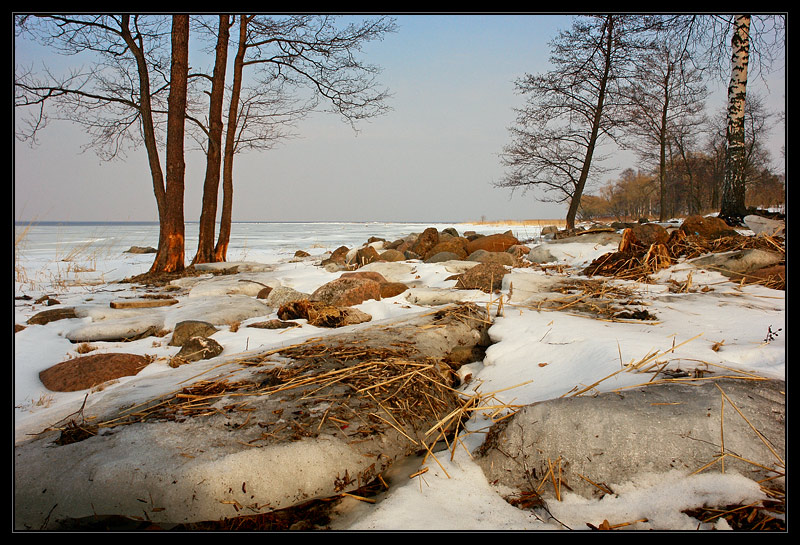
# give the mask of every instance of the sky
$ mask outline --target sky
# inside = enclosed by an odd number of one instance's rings
[[[541,202],[535,193],[513,192],[493,186],[505,174],[499,156],[510,141],[508,129],[514,122],[514,108],[522,105],[522,98],[514,93],[514,81],[527,73],[539,73],[548,70],[549,43],[560,30],[570,28],[570,15],[451,15],[396,15],[397,31],[363,48],[364,61],[383,67],[378,81],[392,93],[387,114],[357,124],[357,132],[332,114],[315,114],[298,124],[295,137],[270,150],[236,155],[233,221],[358,221],[419,222],[542,219],[563,219],[567,205]],[[15,221],[157,221],[157,211],[143,147],[128,153],[125,159],[104,163],[91,151],[82,150],[88,140],[80,127],[64,122],[53,122],[41,136],[36,147],[15,140],[14,192]],[[201,153],[187,153],[185,219],[188,223],[199,219],[205,163]],[[755,80],[748,86],[767,96],[770,105],[785,103],[785,67],[766,89],[763,81]],[[14,60],[18,63],[41,63],[44,50],[16,40]],[[643,167],[634,155],[620,152],[614,154],[611,165],[618,169]],[[708,105],[716,111],[725,106],[721,84]],[[773,131],[773,150],[783,146],[785,128],[781,125]],[[592,183],[600,186],[615,175],[613,170]]]

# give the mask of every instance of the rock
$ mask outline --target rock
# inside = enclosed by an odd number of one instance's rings
[[[529,254],[531,249],[527,245],[518,244],[510,247],[505,251],[518,259],[521,259]]]
[[[517,265],[517,259],[511,254],[506,251],[502,252],[492,252],[479,249],[468,256],[467,260],[482,263],[495,263],[513,267]]]
[[[570,235],[561,237],[549,242],[548,244],[583,243],[604,245],[617,244],[621,241],[622,235],[614,231],[590,232],[583,234],[578,230]]]
[[[205,359],[210,359],[219,355],[223,352],[223,347],[216,340],[206,337],[196,336],[189,339],[183,343],[180,351],[170,360],[170,367],[176,367],[183,364],[199,361]]]
[[[284,286],[280,286],[273,289],[265,300],[266,304],[273,308],[278,308],[281,306],[290,302],[307,299],[311,296],[306,293],[300,292],[292,288]]]
[[[541,233],[542,236],[547,235],[555,235],[559,230],[557,226],[553,225],[549,225],[542,228]]]
[[[373,262],[359,269],[359,272],[374,271],[380,273],[388,282],[404,282],[412,278],[415,269],[414,265],[401,262]]]
[[[376,249],[372,246],[366,246],[357,250],[353,259],[349,262],[359,267],[372,262],[377,261],[380,257]]]
[[[69,340],[74,343],[98,341],[119,342],[133,341],[153,335],[164,328],[164,319],[163,314],[151,312],[143,315],[135,315],[117,319],[109,319],[81,325],[69,331],[65,336]]]
[[[549,250],[547,244],[542,244],[533,248],[527,256],[527,259],[533,263],[548,263],[557,261],[557,259]]]
[[[57,364],[40,372],[38,377],[49,391],[72,392],[92,388],[105,382],[125,376],[135,375],[152,362],[152,357],[123,353],[104,353],[78,357]]]
[[[324,302],[334,306],[350,306],[359,304],[366,300],[373,299],[380,300],[380,286],[378,282],[367,278],[349,277],[344,277],[332,281],[325,284],[316,290],[311,294],[311,299]]]
[[[169,320],[165,325],[170,328],[182,320],[201,320],[217,325],[239,322],[259,316],[270,314],[274,310],[265,302],[268,300],[258,300],[251,296],[239,295],[211,295],[204,297],[189,297],[183,300],[181,304],[170,310],[168,316]]]
[[[483,292],[479,290],[455,290],[443,288],[410,288],[405,298],[408,301],[413,304],[423,306],[437,306],[449,304],[454,304],[479,299],[485,296]]]
[[[785,221],[781,220],[768,218],[756,215],[748,215],[744,217],[744,221],[748,228],[752,230],[755,235],[764,234],[771,236],[785,236]]]
[[[624,230],[619,248],[620,252],[632,251],[636,253],[646,252],[653,244],[660,244],[665,245],[669,238],[669,234],[664,227],[653,223],[647,223],[643,224],[637,224],[630,228]]]
[[[323,260],[320,264],[324,267],[330,264],[344,265],[346,262],[346,258],[347,254],[350,250],[345,246],[341,246],[334,250],[331,254],[329,258]]]
[[[705,217],[698,215],[687,216],[679,229],[689,235],[696,235],[701,236],[707,239],[715,239],[730,236],[735,236],[739,234],[721,219],[713,216]]]
[[[404,253],[396,249],[388,249],[379,254],[379,260],[390,262],[395,262],[404,261],[405,257]]]
[[[425,259],[425,263],[440,263],[450,261],[454,261],[463,259],[463,256],[450,252],[440,252]]]
[[[445,234],[449,235],[453,237],[459,237],[458,231],[453,227],[449,227],[442,230],[442,233]]]
[[[463,259],[467,257],[466,247],[469,241],[467,239],[459,238],[451,238],[445,241],[441,241],[435,245],[423,255],[423,259],[427,261],[431,257],[437,253],[446,252],[452,253],[458,255],[457,259]]]
[[[729,277],[735,274],[746,274],[752,271],[779,264],[785,259],[780,253],[756,249],[746,249],[737,251],[714,254],[693,259],[688,261],[691,265],[700,268],[719,272],[722,274]]]
[[[496,263],[479,263],[479,264],[458,276],[458,280],[455,287],[459,289],[479,289],[487,293],[491,293],[502,288],[503,277],[509,272],[504,266]]]
[[[210,323],[198,320],[186,320],[176,324],[170,341],[168,346],[182,346],[190,339],[197,336],[208,337],[212,335],[219,330]]]
[[[191,286],[189,293],[189,297],[199,297],[233,295],[245,295],[249,297],[256,297],[261,290],[266,287],[275,287],[281,284],[272,274],[246,273],[236,273],[238,274],[221,275],[206,279]]]
[[[328,328],[336,328],[371,321],[371,315],[354,308],[334,306],[321,301],[302,300],[289,303],[278,310],[278,317],[282,320],[303,319],[307,320],[309,325]]]
[[[257,299],[266,299],[274,288],[268,286],[263,288],[259,291],[257,295]]]
[[[366,270],[357,270],[359,271],[346,272],[341,274],[339,278],[366,278],[372,280],[376,282],[381,283],[387,282],[386,278],[383,275],[376,271]]]
[[[468,255],[480,249],[492,252],[504,252],[510,247],[519,243],[519,241],[512,235],[505,233],[500,233],[486,236],[470,241],[467,247],[467,251]]]
[[[382,299],[394,297],[406,291],[409,287],[405,284],[400,282],[385,282],[380,284],[380,290]]]
[[[749,424],[725,403],[724,414],[724,450],[755,463],[747,463],[733,457],[725,457],[725,472],[738,472],[754,480],[773,477],[774,473],[763,470],[755,464],[771,467],[776,464],[775,456],[764,443],[768,442],[781,459],[785,459],[786,424],[785,422],[785,381],[718,379],[711,382],[651,385],[643,388],[576,397],[562,397],[527,406],[491,428],[483,445],[478,450],[476,459],[490,482],[518,489],[530,490],[530,475],[545,476],[553,462],[559,460],[559,474],[563,489],[588,498],[603,496],[601,490],[589,481],[605,483],[613,489],[615,484],[634,483],[648,473],[665,473],[676,470],[683,475],[699,470],[718,458],[723,416],[720,412],[721,390],[747,419]],[[552,487],[543,487],[542,495],[552,497]],[[718,463],[704,472],[720,471]],[[763,442],[752,429],[756,429],[767,439]],[[784,479],[780,478],[770,483],[778,484]]]
[[[302,250],[297,250],[294,255],[294,257],[299,258],[310,257],[310,255],[309,253]]]
[[[264,329],[283,329],[293,327],[298,327],[301,325],[296,322],[273,319],[267,321],[255,322],[247,325],[246,327]]]
[[[32,325],[43,325],[53,321],[65,319],[77,318],[76,312],[74,307],[62,307],[64,308],[50,309],[39,312],[27,320],[27,324]]]
[[[14,323],[14,332],[15,334],[26,329],[24,325]]]
[[[124,253],[141,254],[157,253],[157,249],[149,246],[147,247],[136,246],[132,246]]]
[[[410,249],[413,253],[419,256],[424,256],[435,246],[439,243],[439,234],[437,229],[433,227],[429,227],[422,232]]]

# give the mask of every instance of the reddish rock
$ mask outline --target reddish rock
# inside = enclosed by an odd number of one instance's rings
[[[77,316],[73,307],[66,307],[62,308],[52,309],[42,311],[36,314],[27,320],[28,325],[43,325],[53,321],[64,319],[76,318]]]
[[[637,224],[630,228],[626,228],[623,232],[621,241],[619,247],[619,251],[623,252],[632,251],[637,253],[646,251],[654,244],[666,245],[669,239],[669,233],[661,225],[650,223],[644,224]]]
[[[382,261],[392,262],[405,261],[405,255],[403,252],[396,249],[388,249],[378,255]]]
[[[405,284],[400,282],[386,282],[380,284],[381,298],[388,298],[396,296],[406,291],[409,287]]]
[[[479,289],[488,293],[501,289],[503,276],[508,275],[508,270],[502,265],[495,263],[480,263],[459,276],[455,287],[461,289]]]
[[[373,299],[380,300],[380,283],[368,278],[350,277],[343,277],[332,281],[320,287],[311,296],[311,300],[322,301],[334,306],[350,306],[359,304],[366,300]]]
[[[39,377],[46,388],[52,391],[69,392],[87,389],[124,376],[134,376],[153,360],[147,356],[123,353],[107,353],[79,357],[62,362],[40,372]]]
[[[257,295],[257,299],[266,299],[269,295],[271,292],[273,288],[268,286],[263,288],[259,291]]]
[[[679,229],[689,235],[698,235],[708,239],[715,239],[729,236],[733,236],[738,234],[734,229],[730,227],[721,219],[714,217],[705,217],[698,215],[693,215],[686,218]]]
[[[427,254],[429,250],[439,243],[439,234],[437,229],[433,227],[429,227],[420,234],[415,243],[411,246],[410,250],[414,253],[420,256],[423,256]]]
[[[365,278],[381,283],[387,282],[386,278],[381,274],[375,271],[354,271],[350,272],[341,273],[340,278]]]
[[[356,254],[351,263],[352,263],[359,267],[372,262],[377,261],[380,259],[379,255],[377,251],[374,247],[370,246],[366,246],[357,250]]]
[[[434,246],[423,255],[423,259],[427,259],[438,253],[445,252],[449,252],[458,255],[460,259],[465,259],[468,255],[466,248],[469,240],[458,237],[452,237],[447,240],[441,241]]]
[[[341,246],[332,252],[330,257],[322,261],[320,265],[324,266],[329,263],[333,263],[341,265],[344,265],[346,261],[346,256],[350,249],[345,246]]]
[[[472,240],[467,246],[467,255],[471,254],[480,249],[492,252],[504,252],[512,246],[519,244],[519,241],[512,235],[505,233],[499,233],[497,234],[489,235]]]

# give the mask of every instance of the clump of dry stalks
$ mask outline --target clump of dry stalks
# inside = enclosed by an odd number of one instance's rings
[[[625,243],[624,237],[619,251],[604,254],[594,261],[583,272],[589,276],[599,275],[643,282],[649,282],[649,275],[672,265],[680,258],[692,259],[708,253],[718,253],[749,249],[758,249],[777,252],[785,256],[785,246],[783,237],[762,234],[754,237],[739,235],[728,236],[712,239],[696,235],[688,235],[679,229],[670,234],[666,244],[653,244],[646,248]],[[763,278],[754,276],[742,275],[742,282],[759,284],[775,289],[785,289],[785,275],[774,273]]]
[[[565,297],[549,298],[538,301],[531,308],[540,311],[557,311],[585,316],[587,315],[600,320],[613,321],[627,321],[636,320],[655,323],[656,317],[646,309],[634,308],[638,306],[645,306],[644,302],[637,299],[636,291],[631,287],[615,283],[592,279],[586,280],[576,279],[564,283],[553,291],[562,293]]]

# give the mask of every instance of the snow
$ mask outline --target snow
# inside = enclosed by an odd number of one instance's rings
[[[658,352],[674,367],[689,371],[720,366],[785,380],[786,346],[785,293],[758,286],[738,286],[717,273],[702,271],[681,263],[659,273],[655,284],[618,283],[632,290],[657,319],[654,323],[605,321],[567,312],[543,311],[526,302],[506,303],[500,315],[494,316],[490,334],[493,341],[484,361],[468,365],[474,377],[463,389],[495,393],[499,402],[522,405],[559,397],[571,391],[597,383],[594,391],[602,392],[643,383],[641,374],[618,372],[623,365]],[[512,506],[501,497],[504,491],[490,485],[468,452],[481,444],[488,421],[479,414],[470,423],[461,448],[439,452],[435,459],[413,459],[393,471],[390,489],[375,506],[347,498],[331,527],[342,530],[585,530],[604,521],[629,522],[646,519],[627,528],[664,530],[727,529],[726,523],[703,524],[680,511],[712,502],[718,505],[745,503],[764,498],[756,483],[736,474],[701,473],[694,475],[679,473],[649,475],[630,483],[615,483],[615,495],[592,501],[566,492],[561,501],[548,503],[551,518]],[[65,393],[47,391],[39,380],[38,372],[76,355],[76,346],[64,336],[79,323],[91,324],[89,316],[28,327],[14,336],[14,413],[16,442],[71,413],[82,403],[88,391]],[[39,254],[23,263],[26,281],[15,280],[15,296],[52,294],[64,306],[92,303],[100,307],[133,291],[129,284],[108,283],[147,270],[153,255],[120,254],[94,262],[94,271],[81,272],[67,271],[64,263]],[[148,397],[189,371],[169,368],[167,361],[179,348],[167,346],[167,339],[149,338],[127,343],[93,342],[99,351],[121,351],[155,356],[155,361],[137,376],[153,386],[122,392],[130,376],[89,395],[96,400],[116,395]],[[307,293],[339,276],[314,265],[314,259],[294,260],[289,254],[259,253],[251,237],[245,260],[273,265],[268,275],[282,285]],[[224,355],[285,345],[331,332],[306,325],[288,330],[265,330],[242,327],[248,323],[275,317],[271,315],[245,320],[236,332],[223,329],[213,337],[225,347]],[[564,242],[547,247],[560,263],[571,267],[570,279],[580,278],[579,269],[615,246]],[[452,288],[446,264],[412,263],[413,269],[395,278],[430,288]],[[402,295],[380,301],[369,301],[357,306],[377,320],[388,320],[428,309],[410,302]],[[49,307],[15,301],[15,323],[24,324],[30,316]],[[667,280],[684,281],[691,271],[694,293],[670,293]],[[497,313],[497,296],[482,295],[476,302],[490,306]],[[212,298],[220,295],[207,285],[191,298]],[[213,365],[212,361],[195,364],[193,375]],[[524,274],[546,274],[525,269]],[[495,232],[506,230],[501,226],[492,226]],[[340,244],[330,241],[331,250]],[[768,339],[769,330],[778,334]]]

